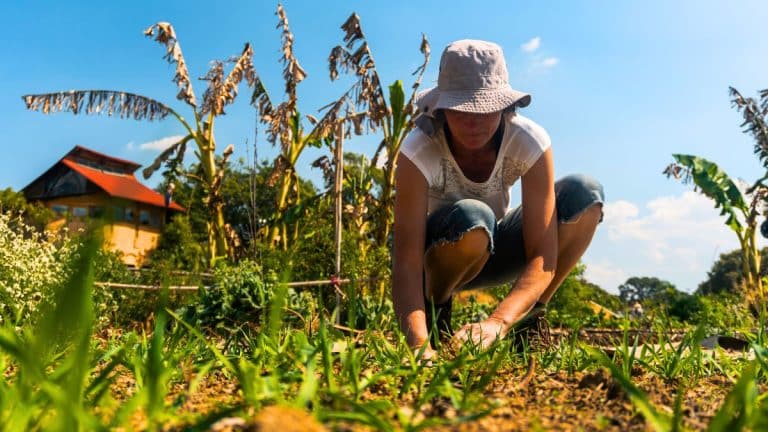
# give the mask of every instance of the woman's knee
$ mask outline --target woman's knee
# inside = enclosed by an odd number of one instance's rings
[[[489,247],[491,240],[489,233],[485,229],[478,227],[466,232],[455,244],[457,249],[465,256],[475,256],[479,257],[488,253]]]
[[[598,224],[602,219],[602,208],[605,200],[604,191],[602,184],[592,177],[581,174],[574,174],[563,177],[555,183],[556,197],[556,202],[558,214],[558,221],[563,224],[576,223],[580,221],[585,214],[596,215],[600,215],[597,219]]]
[[[486,204],[478,200],[470,199],[463,199],[435,212],[429,216],[427,223],[427,250],[437,245],[460,242],[471,246],[475,246],[480,243],[485,244],[485,250],[493,250],[493,235],[496,224],[495,216],[491,208]]]

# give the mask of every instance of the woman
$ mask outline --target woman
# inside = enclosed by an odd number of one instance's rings
[[[541,126],[515,112],[530,103],[530,96],[509,87],[507,69],[501,48],[493,43],[474,40],[461,40],[448,45],[442,55],[437,86],[422,93],[417,101],[420,113],[414,129],[403,143],[396,173],[393,267],[393,301],[398,320],[410,346],[415,349],[424,348],[426,358],[434,354],[428,336],[433,326],[444,335],[451,335],[450,312],[452,295],[462,289],[493,286],[514,281],[509,293],[486,320],[466,325],[453,335],[453,341],[459,343],[470,341],[485,348],[508,333],[527,316],[541,316],[546,304],[585,251],[602,217],[603,192],[600,183],[583,176],[569,176],[555,183],[552,152],[549,137]],[[520,178],[522,186],[522,205],[514,210],[508,209],[510,187]]]

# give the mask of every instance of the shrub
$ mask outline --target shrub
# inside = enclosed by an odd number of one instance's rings
[[[65,238],[42,232],[7,213],[0,213],[0,321],[10,320],[19,323],[30,318],[41,302],[50,297],[54,287],[63,282],[67,277],[69,269],[67,264],[74,253],[77,240]]]
[[[693,313],[690,319],[691,323],[704,326],[708,333],[714,333],[733,334],[742,331],[748,331],[756,325],[754,318],[744,306],[743,301],[737,295],[722,293],[715,295],[703,295],[697,296],[699,305],[698,309]]]
[[[166,267],[177,270],[186,270],[192,272],[198,272],[205,267],[206,251],[195,236],[189,216],[185,215],[175,215],[170,223],[164,226],[157,248],[151,253],[150,262],[153,267]]]
[[[584,279],[583,275],[586,268],[583,264],[579,264],[571,272],[558,289],[548,306],[550,320],[553,325],[571,328],[576,328],[611,325],[611,319],[594,313],[587,302],[592,301],[616,313],[621,313],[623,308],[620,299],[616,296],[610,294],[596,285],[591,283]]]
[[[214,283],[209,289],[200,289],[196,304],[189,305],[183,313],[186,320],[199,326],[203,326],[226,333],[235,331],[241,327],[257,325],[264,319],[264,315],[275,293],[276,277],[270,275],[266,281],[259,265],[249,260],[243,260],[234,265],[220,262],[214,272]],[[285,315],[286,319],[309,316],[314,304],[310,291],[299,291],[288,288],[285,306],[295,313]]]
[[[97,286],[93,290],[95,311],[97,319],[97,325],[104,326],[109,324],[127,327],[145,322],[157,309],[160,301],[160,293],[156,290],[131,289]],[[168,276],[169,272],[165,269],[153,269],[147,272],[140,272],[132,271],[123,263],[120,253],[101,249],[95,254],[94,259],[95,280],[101,282],[107,282],[131,284],[160,285],[167,283],[171,285],[178,284],[191,284],[186,280],[175,278],[169,280]],[[188,302],[194,297],[194,293],[187,291],[170,291],[167,305],[170,309],[175,309]],[[166,274],[163,280],[157,275]]]

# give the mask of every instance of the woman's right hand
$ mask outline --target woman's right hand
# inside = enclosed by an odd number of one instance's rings
[[[427,367],[432,367],[434,363],[437,359],[437,353],[428,343],[426,346],[415,348],[413,351],[414,357],[416,358],[417,364],[423,365]]]

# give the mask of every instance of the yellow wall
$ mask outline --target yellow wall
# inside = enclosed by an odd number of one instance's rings
[[[160,231],[149,227],[139,226],[123,223],[114,223],[105,227],[105,246],[111,250],[122,252],[123,260],[126,264],[139,267],[144,263],[147,253],[155,248],[158,243]]]
[[[106,213],[115,207],[123,208],[123,215],[111,215],[113,222],[104,226],[104,242],[107,249],[122,253],[123,261],[128,265],[139,267],[145,263],[148,253],[157,247],[160,233],[160,227],[164,219],[164,209],[126,200],[115,199],[105,195],[89,195],[72,197],[59,198],[46,202],[46,207],[68,206],[68,213],[48,225],[48,230],[58,230],[65,226],[72,232],[85,228],[89,216],[79,217],[73,214],[75,207],[90,209],[94,207],[103,207]],[[140,216],[142,210],[156,222],[155,226],[141,223]],[[130,209],[134,213],[133,221],[120,220],[125,217],[126,209]]]

